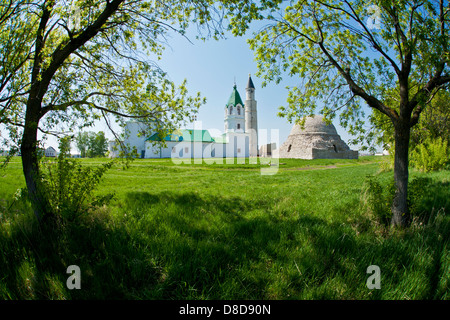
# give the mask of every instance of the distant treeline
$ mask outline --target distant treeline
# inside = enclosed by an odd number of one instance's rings
[[[108,149],[108,144],[107,140],[103,131],[96,132],[79,132],[75,139],[76,148],[80,151],[81,158],[90,157],[88,158],[97,157],[102,157],[106,156],[106,153]]]

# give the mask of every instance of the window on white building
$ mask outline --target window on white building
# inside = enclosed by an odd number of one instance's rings
[[[237,125],[237,129],[240,129],[240,124],[238,123]]]
[[[233,106],[230,106],[230,116],[233,112]]]
[[[239,105],[237,108],[237,114],[240,115],[241,115],[241,109]]]
[[[189,152],[189,148],[187,147],[185,147],[185,153],[188,153]]]
[[[176,153],[176,147],[172,147],[172,153]]]

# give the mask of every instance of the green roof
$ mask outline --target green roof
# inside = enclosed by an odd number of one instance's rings
[[[166,135],[164,139],[166,141],[172,141],[179,142],[183,141],[198,142],[214,142],[214,141],[210,134],[208,130],[181,129],[175,131],[171,134]],[[162,141],[157,132],[147,139],[147,141]]]
[[[236,85],[234,85],[233,88],[232,94],[231,94],[229,99],[226,105],[226,107],[229,107],[231,105],[235,106],[238,104],[242,105],[240,106],[244,106],[244,105],[238,91],[237,90]]]
[[[222,134],[222,136],[216,137],[213,138],[215,143],[220,143],[224,144],[228,143],[228,139],[226,135],[227,134]]]

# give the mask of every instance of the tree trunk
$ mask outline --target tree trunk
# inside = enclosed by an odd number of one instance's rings
[[[26,123],[23,134],[21,148],[22,164],[28,193],[33,209],[35,215],[39,222],[48,217],[48,208],[46,195],[42,193],[42,191],[39,187],[38,181],[39,177],[39,161],[37,143],[37,131],[38,121],[26,121]]]
[[[408,222],[409,215],[407,198],[408,186],[408,178],[409,174],[408,167],[408,157],[410,134],[410,129],[408,124],[403,123],[395,125],[395,150],[394,167],[395,195],[391,210],[393,215],[391,221],[391,225],[405,227]]]

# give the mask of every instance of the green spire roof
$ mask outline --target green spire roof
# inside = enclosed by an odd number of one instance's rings
[[[172,134],[168,134],[163,140],[168,141],[179,142],[183,141],[198,142],[214,142],[214,141],[210,134],[208,130],[204,130],[182,129],[178,129],[180,130],[175,130]],[[161,141],[161,139],[157,132],[147,139],[147,141]]]
[[[235,106],[238,104],[242,105],[240,106],[244,106],[244,105],[238,91],[237,90],[236,85],[234,85],[233,88],[232,94],[231,94],[229,99],[226,105],[226,107],[229,107],[231,105]]]

